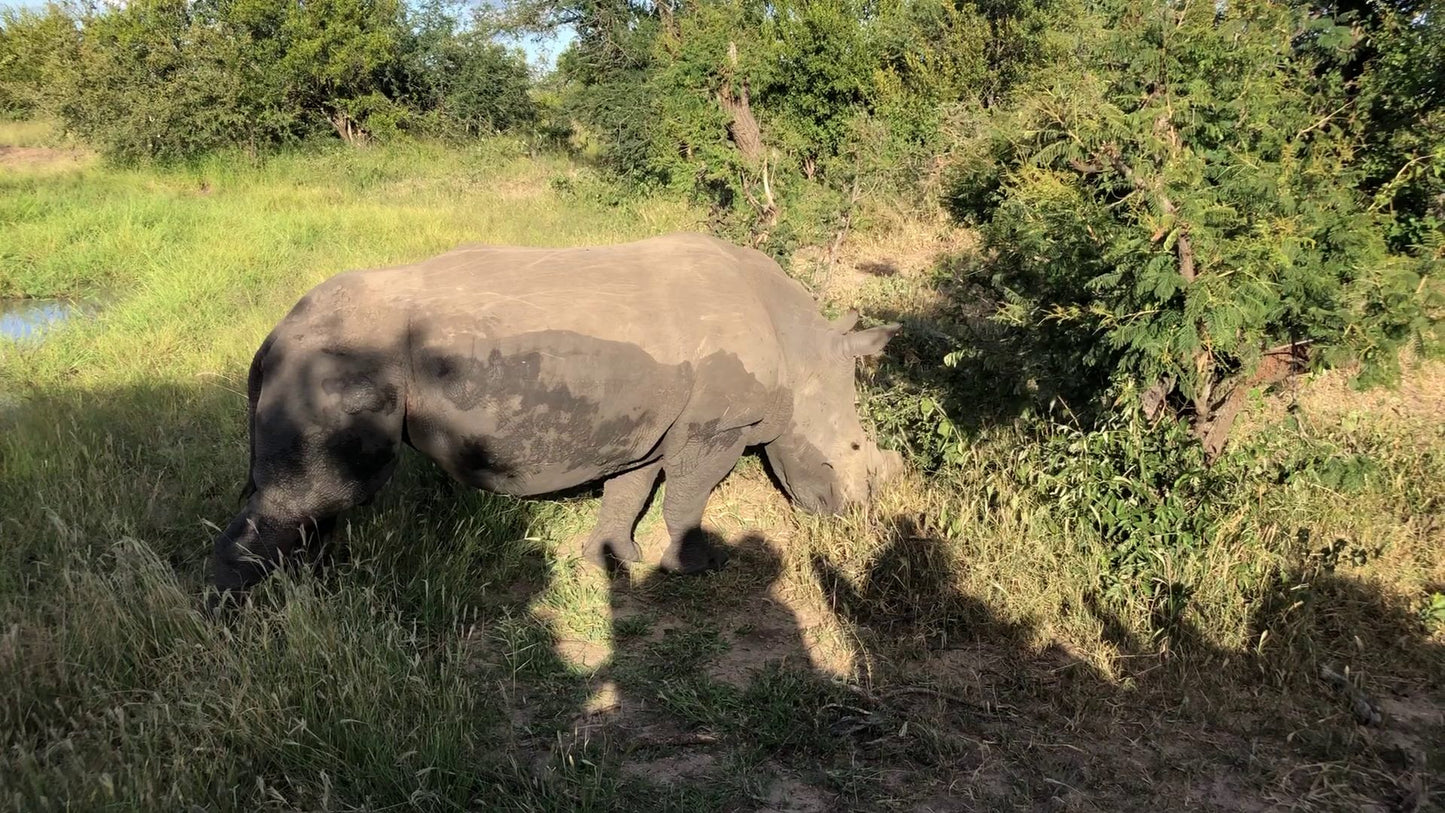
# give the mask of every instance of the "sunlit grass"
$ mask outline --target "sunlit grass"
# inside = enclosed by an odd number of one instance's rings
[[[1169,804],[1199,777],[1162,776],[1178,754],[1233,724],[1262,739],[1260,766],[1233,778],[1262,793],[1298,788],[1298,766],[1330,766],[1365,783],[1337,796],[1352,801],[1381,781],[1326,692],[1312,692],[1320,662],[1361,667],[1380,686],[1431,692],[1424,673],[1441,662],[1445,631],[1424,613],[1433,592],[1445,591],[1439,496],[1445,489],[1445,434],[1423,395],[1346,420],[1311,409],[1262,417],[1239,439],[1218,537],[1189,553],[1161,552],[1160,572],[1193,589],[1180,626],[1162,631],[1148,602],[1094,608],[1107,549],[1066,524],[1009,469],[1040,427],[998,424],[974,437],[966,464],[930,477],[914,472],[855,515],[826,519],[794,513],[751,457],[715,493],[706,522],[735,546],[729,568],[705,579],[664,579],[646,565],[612,582],[581,565],[575,543],[590,525],[593,499],[515,500],[465,490],[412,453],[376,502],[342,521],[343,559],[269,580],[234,624],[208,622],[198,611],[204,560],[245,479],[244,372],[258,341],[306,288],[341,270],[417,260],[467,242],[548,245],[613,243],[703,225],[701,213],[668,198],[619,196],[583,166],[500,139],[457,148],[423,143],[304,151],[258,161],[236,154],[167,170],[86,163],[0,172],[0,295],[97,299],[100,317],[72,322],[39,344],[0,343],[0,794],[20,809],[606,809],[737,810],[825,800],[837,810],[906,806],[1013,808],[1050,804],[1063,777],[1108,774],[1099,806]],[[931,300],[925,277],[850,279],[852,305],[920,310]],[[659,494],[638,529],[653,560],[663,541]],[[1204,781],[1234,770],[1234,743],[1207,751]],[[0,123],[0,143],[50,143],[43,129]],[[1368,461],[1359,479],[1330,479],[1356,458]],[[1108,784],[1134,770],[1137,785]]]
[[[54,122],[42,119],[10,120],[0,119],[0,145],[19,147],[39,147],[56,146],[61,139]]]

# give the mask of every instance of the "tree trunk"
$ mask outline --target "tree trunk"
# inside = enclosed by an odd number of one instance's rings
[[[756,168],[761,161],[764,151],[760,127],[751,109],[748,83],[744,80],[739,83],[739,91],[733,88],[732,75],[738,64],[737,44],[730,42],[728,52],[729,68],[725,73],[723,85],[719,93],[719,104],[729,118],[728,129],[730,138],[748,163]]]
[[[1234,423],[1246,404],[1249,391],[1256,387],[1267,386],[1280,382],[1301,370],[1307,360],[1307,341],[1289,343],[1267,350],[1254,374],[1243,380],[1236,379],[1229,388],[1227,396],[1212,410],[1208,420],[1196,423],[1195,434],[1202,441],[1207,461],[1211,463],[1222,453],[1227,444]]]
[[[862,195],[862,190],[859,178],[855,175],[852,184],[848,203],[842,214],[840,226],[829,246],[826,263],[825,285],[830,278],[837,261],[838,254],[851,229],[854,211]]]
[[[752,193],[752,184],[743,172],[742,185],[744,194],[759,212],[758,222],[755,226],[753,244],[757,246],[766,242],[769,232],[778,219],[779,211],[771,186],[767,154],[760,127],[751,107],[748,83],[744,80],[738,83],[738,90],[734,90],[733,74],[738,64],[737,44],[730,42],[728,50],[728,66],[724,69],[722,86],[718,93],[718,103],[728,118],[727,128],[730,139],[738,150],[749,170],[759,173],[762,192],[761,200]]]
[[[365,140],[366,134],[345,111],[336,110],[331,113],[329,117],[330,122],[340,138],[348,144],[354,145]]]

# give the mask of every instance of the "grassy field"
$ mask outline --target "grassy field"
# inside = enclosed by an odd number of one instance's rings
[[[113,170],[49,143],[42,127],[4,125],[0,142],[31,151],[0,154],[0,297],[64,296],[102,300],[99,318],[71,323],[41,344],[0,346],[0,805],[21,809],[909,810],[1434,809],[1445,805],[1445,372],[1426,364],[1396,393],[1354,393],[1333,373],[1257,403],[1235,451],[1185,487],[1205,535],[1191,544],[1140,548],[1150,559],[1135,585],[1109,580],[1130,542],[1087,520],[1092,487],[1059,460],[1148,462],[1104,447],[1138,428],[1085,437],[1016,418],[972,426],[955,464],[911,475],[862,513],[828,521],[793,513],[752,457],[713,496],[706,523],[734,552],[726,571],[697,579],[666,578],[644,566],[609,582],[577,557],[595,499],[519,501],[465,491],[413,454],[380,498],[342,523],[345,556],[330,567],[272,578],[233,623],[212,623],[199,612],[203,570],[213,533],[233,515],[245,474],[244,371],[259,340],[304,289],[339,270],[411,260],[469,241],[558,245],[614,242],[703,224],[702,214],[669,199],[617,197],[585,168],[502,141],[462,149],[415,145],[300,153],[256,163],[235,155],[180,169]],[[902,316],[909,330],[864,380],[894,446],[917,445],[903,400],[930,387],[931,335],[962,336],[950,280],[934,272],[968,249],[967,235],[933,223],[858,238],[840,264],[824,274],[803,254],[793,267],[831,303]],[[639,538],[654,561],[665,541],[655,500]],[[1351,688],[1320,677],[1327,666]]]

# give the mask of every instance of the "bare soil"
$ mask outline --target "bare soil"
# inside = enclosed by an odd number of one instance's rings
[[[0,145],[0,167],[20,169],[25,168],[43,168],[52,166],[79,162],[83,157],[83,153],[77,150],[67,150],[43,147]]]

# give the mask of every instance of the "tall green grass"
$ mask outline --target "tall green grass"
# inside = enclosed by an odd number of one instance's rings
[[[15,147],[52,147],[58,145],[61,140],[58,134],[55,122],[42,119],[12,120],[0,119],[0,145]]]
[[[304,151],[259,161],[233,154],[174,169],[119,169],[88,161],[0,168],[0,296],[67,296],[103,302],[98,318],[71,322],[36,344],[0,344],[0,805],[21,809],[733,809],[779,805],[779,781],[850,809],[908,806],[1012,808],[1053,804],[1061,781],[1095,780],[1102,809],[1158,808],[1195,789],[1170,754],[1199,752],[1203,778],[1348,805],[1394,797],[1383,745],[1361,744],[1339,700],[1317,682],[1319,665],[1351,666],[1371,687],[1438,703],[1445,656],[1445,583],[1440,494],[1445,492],[1445,430],[1428,405],[1438,398],[1438,373],[1410,403],[1330,393],[1289,411],[1263,409],[1228,458],[1206,473],[1127,422],[1086,433],[1048,420],[1000,421],[966,437],[919,412],[920,394],[984,397],[990,379],[935,381],[938,355],[921,339],[952,324],[916,305],[868,404],[892,441],[945,466],[895,485],[866,510],[837,520],[794,514],[754,460],[746,460],[709,504],[711,525],[771,540],[738,542],[728,570],[702,580],[659,579],[642,569],[621,586],[579,565],[574,542],[590,523],[591,499],[515,500],[467,491],[412,454],[373,505],[349,513],[339,530],[345,557],[277,575],[232,623],[211,623],[199,613],[204,564],[213,536],[237,509],[246,466],[244,374],[257,343],[306,288],[340,270],[416,260],[466,242],[562,245],[617,242],[701,224],[699,213],[669,198],[618,196],[584,167],[501,139],[459,148],[417,143]],[[928,281],[898,276],[867,280],[856,293],[870,314],[928,302]],[[699,751],[714,761],[699,779],[667,782],[625,764],[661,765]],[[622,711],[605,727],[583,712],[602,681],[614,683]],[[1258,758],[1247,767],[1209,737],[1234,729]],[[1424,726],[1422,753],[1437,760],[1445,726]],[[639,527],[645,545],[660,532],[657,499]]]
[[[243,383],[246,363],[263,335],[305,289],[339,270],[416,260],[466,242],[554,245],[616,242],[696,225],[697,217],[683,205],[660,199],[611,200],[587,171],[558,158],[529,157],[519,145],[498,140],[461,148],[406,143],[363,150],[321,149],[252,162],[241,156],[218,157],[179,169],[116,169],[97,164],[0,169],[0,296],[96,298],[103,306],[97,318],[66,323],[40,343],[0,343],[0,719],[2,804],[23,809],[137,809],[373,806],[459,808],[479,799],[514,808],[528,782],[507,757],[506,666],[479,667],[467,648],[486,650],[529,626],[527,607],[554,567],[548,545],[581,528],[579,505],[504,500],[450,488],[425,466],[408,467],[378,503],[342,529],[350,560],[328,573],[324,601],[313,576],[275,579],[258,597],[258,610],[233,626],[210,624],[197,612],[203,565],[214,531],[234,513],[246,466]]]

